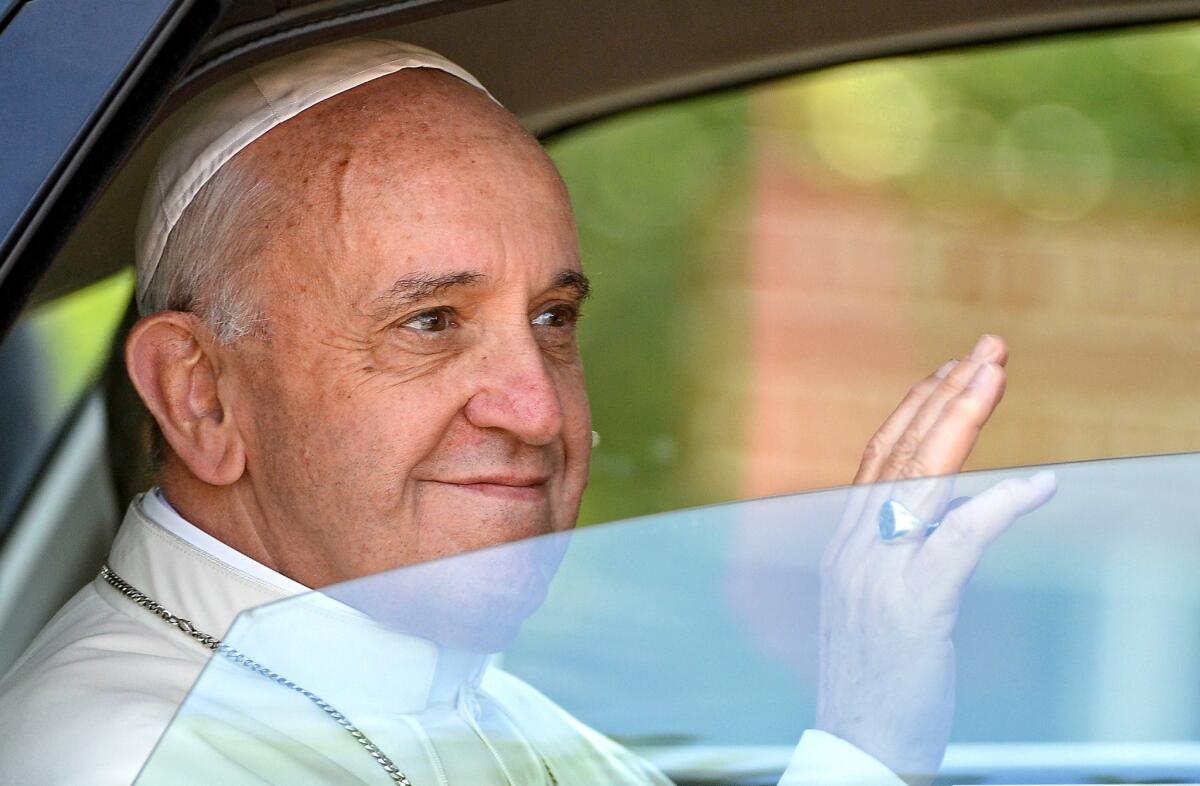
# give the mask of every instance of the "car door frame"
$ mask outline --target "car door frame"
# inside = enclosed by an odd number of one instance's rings
[[[122,163],[231,0],[163,0],[162,9],[130,46],[97,47],[104,52],[102,63],[89,60],[86,66],[106,76],[88,97],[92,108],[82,119],[66,105],[61,113],[20,104],[19,96],[40,85],[55,84],[54,77],[71,71],[76,41],[64,41],[56,24],[70,15],[120,13],[122,0],[81,0],[46,0],[30,1],[10,3],[0,24],[0,58],[9,64],[2,75],[10,90],[0,83],[0,107],[22,131],[13,146],[20,147],[19,139],[45,141],[48,146],[65,140],[60,149],[47,147],[40,161],[26,173],[25,191],[15,194],[19,207],[0,227],[0,335],[2,339],[21,312],[29,296],[69,234]],[[43,58],[21,58],[21,51],[30,41],[51,42],[58,50]],[[51,91],[48,103],[53,106],[58,97]]]

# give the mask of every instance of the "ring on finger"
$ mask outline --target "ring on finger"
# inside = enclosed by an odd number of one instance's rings
[[[900,501],[893,499],[887,500],[881,507],[878,517],[878,531],[880,539],[886,543],[893,543],[904,540],[914,531],[920,531],[926,536],[930,535],[942,525],[946,515],[969,500],[969,497],[958,497],[949,503],[940,518],[933,522],[926,522],[910,510]]]
[[[905,539],[915,531],[927,532],[936,527],[924,521],[899,501],[894,499],[889,499],[881,506],[878,516],[878,531],[880,539],[886,543],[894,543]]]

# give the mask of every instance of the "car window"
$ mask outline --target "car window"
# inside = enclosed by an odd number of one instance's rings
[[[577,728],[543,694],[583,722],[649,758],[680,785],[776,783],[804,729],[813,727],[817,692],[823,586],[819,564],[842,513],[856,499],[878,497],[858,490],[833,489],[657,515],[537,538],[341,583],[242,613],[147,762],[138,784],[169,783],[194,762],[197,739],[219,752],[212,766],[229,768],[231,783],[246,771],[273,772],[297,761],[298,739],[370,781],[376,765],[339,724],[358,723],[415,783],[439,782],[428,750],[467,750],[477,733],[510,761],[541,751],[553,768],[590,764]],[[1121,459],[1054,466],[1058,493],[1042,508],[1020,519],[991,546],[963,596],[954,639],[957,672],[954,731],[937,783],[1195,783],[1200,776],[1195,495],[1189,490],[1200,465],[1200,454]],[[439,672],[468,674],[457,700],[439,704],[436,686],[423,685],[412,701],[412,673],[421,673],[417,652],[439,652]],[[946,492],[977,497],[996,484],[1026,477],[1028,470],[992,470],[946,479]],[[504,672],[536,688],[535,695],[511,677],[491,672],[473,693],[469,673],[454,664],[502,650]],[[491,722],[496,705],[520,708],[510,726]],[[379,696],[429,709],[380,709]],[[411,713],[409,724],[387,732],[390,713]],[[846,774],[820,783],[883,783]],[[445,718],[469,713],[479,720],[461,728]],[[453,776],[473,759],[443,759]],[[392,653],[403,652],[410,670],[397,669]]]
[[[335,635],[343,602],[370,615],[400,611],[420,624],[424,607],[395,598],[446,599],[430,588],[485,586],[502,605],[454,609],[483,616],[467,629],[517,637],[503,646],[509,667],[586,722],[647,754],[682,782],[771,782],[812,714],[818,558],[849,492],[840,488],[689,511],[683,507],[840,484],[849,479],[866,440],[910,385],[988,331],[1006,335],[1012,348],[1010,394],[975,453],[974,468],[1190,450],[1200,442],[1200,404],[1195,394],[1200,254],[1200,26],[1177,26],[1084,35],[857,64],[629,113],[560,134],[547,144],[573,194],[586,265],[596,289],[581,334],[598,440],[581,524],[660,515],[441,560],[268,606],[242,618],[226,643],[281,674],[245,667],[246,659],[214,658],[150,765],[145,782],[171,782],[172,738],[186,746],[248,709],[285,726],[280,749],[242,748],[286,768],[298,752],[295,740],[336,740],[375,765],[297,686],[327,685],[354,701],[379,698],[378,676],[399,673],[370,641]],[[999,543],[970,587],[961,619],[961,706],[946,772],[955,782],[1196,780],[1195,639],[1193,455],[1059,465],[1061,494]],[[0,349],[0,399],[13,469],[0,465],[4,505],[18,497],[105,358],[132,285],[126,274],[30,312]],[[961,478],[958,492],[970,494],[1017,473],[995,469]]]
[[[596,290],[581,331],[598,444],[583,513],[586,522],[849,482],[868,437],[913,383],[965,349],[982,332],[1000,333],[1012,346],[1007,397],[983,435],[970,466],[981,467],[1189,450],[1200,446],[1200,176],[1200,27],[1186,24],[1062,37],[857,64],[629,113],[561,134],[548,145],[574,197],[586,266]]]
[[[27,313],[0,345],[0,428],[6,436],[0,443],[0,540],[5,534],[65,423],[96,379],[110,351],[112,337],[132,293],[132,275],[126,272],[43,305]]]

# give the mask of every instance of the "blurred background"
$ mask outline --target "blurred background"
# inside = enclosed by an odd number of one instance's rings
[[[581,524],[719,501],[843,484],[853,476],[863,445],[913,382],[968,348],[980,332],[1002,333],[1011,345],[1009,393],[971,460],[975,468],[1200,449],[1200,275],[1200,26],[1189,24],[1089,34],[856,64],[629,113],[560,133],[546,143],[568,182],[577,211],[585,264],[596,291],[580,329],[599,444]],[[30,416],[20,420],[47,445],[65,415],[100,373],[131,291],[132,275],[124,274],[33,311],[7,342],[0,396],[20,394]],[[0,490],[38,462],[27,438],[9,438],[21,455],[0,467]]]
[[[598,521],[687,505],[836,485],[850,481],[865,443],[912,383],[968,348],[983,331],[1005,335],[1012,350],[1008,395],[973,455],[973,468],[1200,449],[1200,178],[1200,26],[1190,25],[1084,35],[850,65],[745,90],[644,110],[561,135],[548,145],[568,180],[578,213],[585,263],[597,290],[581,329],[597,429],[602,435],[583,518]]]

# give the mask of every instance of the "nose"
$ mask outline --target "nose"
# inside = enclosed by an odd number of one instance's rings
[[[466,419],[477,428],[501,429],[512,434],[528,445],[548,445],[558,438],[563,429],[563,412],[558,389],[545,355],[527,327],[518,334],[511,333],[487,347],[479,359],[478,387],[468,400],[465,410]]]

